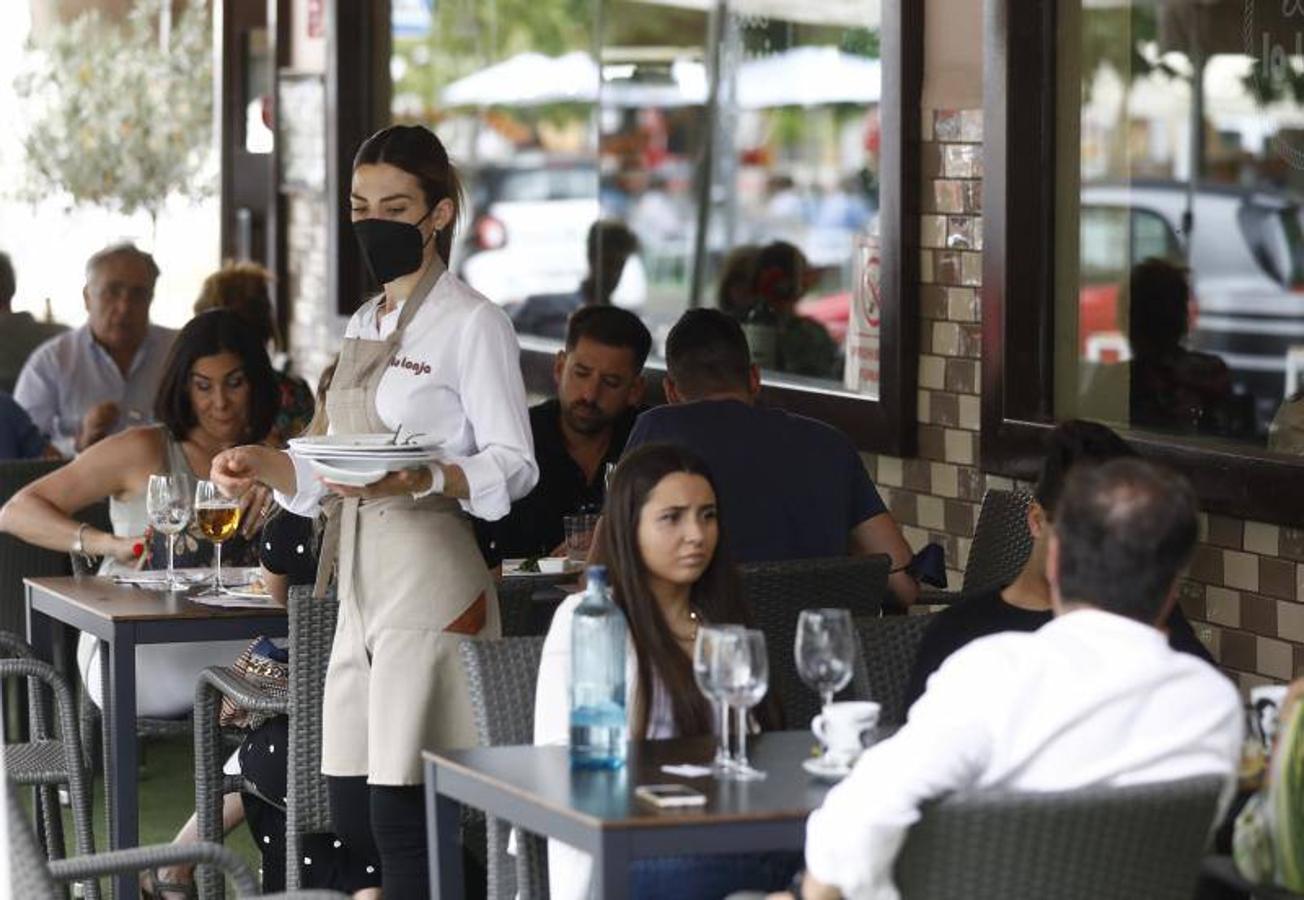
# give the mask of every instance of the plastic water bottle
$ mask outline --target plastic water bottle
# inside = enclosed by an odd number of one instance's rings
[[[627,626],[623,614],[611,599],[607,585],[607,572],[605,566],[593,566],[587,569],[587,586],[583,599],[573,614],[571,656],[572,660],[570,738],[572,766],[579,768],[615,769],[623,766],[626,755],[627,727],[625,662],[626,656]]]

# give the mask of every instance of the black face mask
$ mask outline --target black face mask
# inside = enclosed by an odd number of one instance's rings
[[[372,218],[362,219],[353,223],[353,229],[368,267],[376,281],[382,285],[419,270],[422,265],[425,242],[417,225],[431,214],[431,209],[415,224],[392,220]]]

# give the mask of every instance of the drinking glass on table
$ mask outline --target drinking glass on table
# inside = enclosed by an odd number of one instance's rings
[[[146,510],[153,529],[168,536],[168,553],[167,586],[172,590],[179,586],[174,573],[174,549],[176,535],[186,528],[192,517],[192,495],[189,477],[181,474],[154,474],[149,477],[146,495]]]
[[[712,676],[719,688],[726,704],[735,708],[737,713],[738,749],[733,762],[720,776],[733,780],[748,781],[766,778],[765,773],[752,767],[748,760],[746,747],[748,724],[748,711],[763,699],[768,689],[768,657],[763,633],[757,630],[738,628],[725,631],[717,640],[711,663]]]
[[[712,702],[719,711],[719,737],[717,750],[713,764],[717,775],[724,775],[733,765],[728,736],[729,730],[729,708],[724,699],[721,688],[715,677],[712,660],[722,636],[742,629],[738,626],[700,626],[695,639],[693,661],[694,676],[698,687]]]
[[[794,651],[798,672],[803,681],[821,695],[822,708],[832,703],[834,695],[848,684],[852,678],[855,653],[855,633],[849,609],[804,609],[799,614]]]
[[[564,517],[563,522],[565,539],[566,555],[572,562],[585,562],[588,556],[599,516],[595,514],[577,514]]]
[[[220,593],[225,590],[221,580],[221,548],[223,543],[237,532],[240,519],[240,508],[238,500],[225,497],[215,483],[208,481],[199,481],[196,487],[194,506],[196,519],[200,532],[215,545],[214,568],[215,590]]]

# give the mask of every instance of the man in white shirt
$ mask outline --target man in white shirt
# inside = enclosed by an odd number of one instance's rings
[[[891,878],[894,859],[923,802],[965,789],[1052,791],[1164,781],[1208,774],[1225,775],[1230,796],[1242,738],[1241,703],[1231,683],[1204,661],[1172,650],[1155,624],[1164,621],[1176,598],[1176,581],[1194,549],[1198,529],[1195,497],[1183,478],[1136,459],[1119,459],[1098,466],[1078,467],[1069,477],[1054,524],[1047,561],[1056,618],[1036,632],[999,634],[976,640],[948,658],[928,681],[926,691],[910,710],[908,722],[895,736],[866,751],[847,780],[835,787],[808,820],[805,874],[798,889],[805,900],[843,897],[894,900],[899,896]]]
[[[32,353],[18,378],[14,396],[40,430],[49,435],[59,452],[69,456],[124,428],[152,421],[155,398],[175,332],[149,323],[149,312],[159,271],[152,256],[125,242],[99,251],[88,260],[83,294],[88,315],[87,325],[48,340]]]

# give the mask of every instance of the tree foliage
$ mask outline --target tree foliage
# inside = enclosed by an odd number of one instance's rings
[[[35,114],[23,142],[28,173],[22,193],[32,202],[56,193],[67,193],[74,203],[97,206],[127,214],[143,210],[156,220],[169,196],[175,193],[197,200],[212,193],[211,178],[203,174],[212,152],[212,96],[211,39],[204,2],[193,2],[166,27],[161,22],[167,0],[138,0],[122,24],[108,21],[95,9],[64,25],[55,26],[41,44],[28,46],[33,65],[15,81],[15,91]]]

